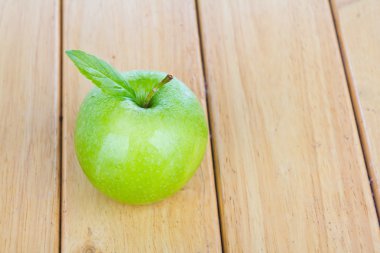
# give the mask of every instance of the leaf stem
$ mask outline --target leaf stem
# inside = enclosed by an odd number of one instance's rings
[[[162,87],[173,79],[173,76],[169,74],[157,84],[152,89],[147,96],[144,101],[143,107],[146,108],[149,106],[151,100],[157,91]]]

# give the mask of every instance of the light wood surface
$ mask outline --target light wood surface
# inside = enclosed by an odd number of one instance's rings
[[[376,214],[375,199],[380,206],[380,132],[376,129],[380,122],[380,32],[380,2],[376,0],[333,0],[329,1],[253,0],[220,1],[206,0],[60,0],[0,0],[0,252],[223,252],[263,252],[380,252],[379,220]],[[75,121],[80,104],[92,85],[80,74],[60,49],[82,49],[105,59],[121,70],[151,69],[169,72],[187,83],[201,100],[206,111],[206,93],[211,126],[211,142],[204,161],[193,179],[176,195],[155,205],[132,207],[114,202],[97,191],[87,180],[76,159],[73,142]],[[368,175],[372,181],[373,198]],[[63,64],[61,80],[61,59]]]
[[[305,1],[248,0],[222,1],[201,0],[199,4],[203,47],[209,98],[209,105],[220,208],[224,248],[226,252],[380,252],[379,229],[344,72],[328,1],[311,0]]]
[[[59,25],[58,1],[45,1],[41,0],[31,1],[22,0],[14,1],[8,1],[2,0],[0,4],[0,252],[58,252],[59,238],[59,111]]]
[[[357,116],[367,163],[367,167],[378,209],[377,209],[379,217],[380,213],[379,207],[380,203],[380,133],[379,129],[380,123],[380,32],[380,1],[376,0],[354,1],[347,1],[337,0],[333,2],[334,15],[337,22],[338,32],[346,65],[355,111]]]
[[[80,168],[74,153],[73,136],[76,115],[82,100],[91,87],[90,82],[80,75],[68,58],[64,56],[63,81],[63,194],[62,219],[62,252],[221,252],[221,246],[211,152],[209,148],[201,167],[187,186],[176,195],[158,204],[151,206],[132,207],[116,203],[99,193],[89,182]],[[121,70],[144,69],[155,69],[168,72],[188,83],[205,105],[205,96],[194,0],[174,1],[121,1],[80,0],[82,1],[64,1],[64,32],[63,45],[64,49],[81,49],[95,54],[109,62]]]

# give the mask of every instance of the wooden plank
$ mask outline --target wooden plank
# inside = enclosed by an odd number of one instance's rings
[[[59,110],[59,8],[58,1],[48,1],[38,0],[34,1],[18,0],[14,1],[0,0],[0,117],[1,121],[0,138],[0,252],[58,252],[59,242]]]
[[[220,235],[211,154],[209,148],[205,159],[195,176],[181,192],[163,202],[149,206],[133,207],[117,203],[107,198],[93,188],[81,170],[75,156],[73,144],[73,134],[75,119],[80,103],[92,85],[82,77],[65,56],[63,76],[64,103],[63,144],[63,187],[62,252],[84,252],[88,249],[97,252],[221,252]],[[205,98],[196,20],[195,5],[192,0],[180,1],[142,1],[136,0],[122,1],[80,0],[82,1],[64,1],[64,49],[81,49],[95,54],[122,70],[143,69],[156,69],[172,73],[189,85],[205,105]]]
[[[378,129],[380,123],[380,74],[379,70],[380,60],[380,34],[379,30],[380,24],[380,2],[376,0],[354,1],[346,1],[338,0],[332,2],[333,9],[343,54],[351,92],[353,99],[355,112],[357,117],[369,175],[371,180],[374,197],[379,208],[380,202],[380,133]],[[378,215],[380,218],[380,210],[377,208]]]
[[[216,169],[224,247],[227,252],[374,252],[380,250],[378,223],[356,127],[328,1],[319,0],[297,1],[256,0],[220,1],[216,4],[210,0],[199,1],[202,38],[209,98]]]

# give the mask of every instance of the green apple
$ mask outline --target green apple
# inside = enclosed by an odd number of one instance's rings
[[[197,98],[185,84],[176,78],[161,72],[153,71],[133,71],[121,73],[105,62],[93,56],[78,50],[71,50],[66,53],[82,73],[97,86],[89,92],[81,105],[76,124],[75,137],[75,150],[82,169],[92,184],[99,190],[113,199],[124,203],[135,204],[146,204],[159,201],[171,195],[180,189],[188,182],[199,166],[204,156],[208,139],[208,130],[204,112]]]

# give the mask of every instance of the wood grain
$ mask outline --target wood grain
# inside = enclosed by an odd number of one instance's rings
[[[63,126],[63,192],[62,235],[62,252],[221,252],[221,246],[211,153],[209,148],[205,159],[195,176],[183,190],[174,196],[156,205],[135,207],[119,204],[107,198],[93,188],[81,170],[75,156],[73,144],[73,133],[76,117],[80,104],[91,85],[74,67],[65,56],[64,61],[63,89],[64,93],[63,104],[64,119]],[[172,73],[189,85],[205,104],[204,88],[194,1],[190,0],[180,1],[140,1],[136,0],[122,1],[80,0],[82,1],[64,1],[64,49],[81,49],[97,55],[122,70],[143,69],[155,69]]]
[[[216,169],[224,247],[227,252],[375,252],[380,250],[379,229],[351,103],[328,2],[316,0],[298,1],[255,0],[221,1],[201,0],[199,4],[203,47],[207,79]]]
[[[59,17],[58,1],[52,1],[0,0],[0,7],[0,146],[0,252],[58,252],[59,238],[59,105]]]
[[[380,123],[380,73],[379,69],[380,63],[380,34],[379,30],[380,24],[380,1],[375,0],[355,1],[348,2],[348,1],[337,0],[332,2],[335,17],[338,30],[344,58],[356,115],[358,119],[358,125],[360,130],[362,143],[364,148],[368,171],[371,181],[374,195],[378,208],[378,216],[380,217],[380,145],[380,131],[378,130]]]

